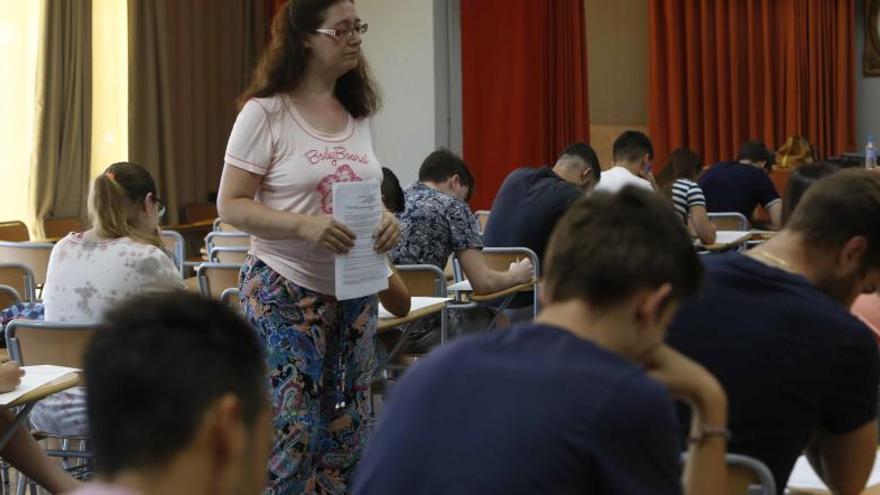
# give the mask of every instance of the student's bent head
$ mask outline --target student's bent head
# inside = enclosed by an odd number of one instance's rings
[[[599,180],[601,176],[601,170],[598,156],[591,146],[582,142],[573,143],[564,149],[557,160],[555,167],[564,169],[565,176],[563,178],[585,189],[591,189]]]
[[[654,152],[652,144],[648,136],[641,132],[633,130],[624,131],[614,142],[612,152],[614,162],[620,162],[647,164],[652,161]]]
[[[444,186],[448,193],[462,201],[469,202],[474,190],[474,179],[463,159],[449,150],[441,148],[428,155],[420,166],[418,181],[424,183],[431,183]]]
[[[636,311],[647,311],[654,314],[634,315],[652,334],[650,338],[660,340],[681,299],[695,295],[701,289],[702,267],[688,234],[673,210],[661,196],[629,186],[614,194],[596,192],[575,202],[557,224],[547,249],[543,282],[544,300],[550,304],[572,300],[580,300],[597,313],[635,304]],[[640,301],[651,304],[639,309]]]
[[[872,292],[880,288],[880,174],[865,170],[851,169],[841,171],[819,180],[807,190],[793,212],[786,226],[786,230],[799,234],[803,240],[804,247],[810,254],[810,264],[814,272],[814,281],[820,289],[837,301],[849,306],[860,292]]]
[[[271,408],[267,399],[266,375],[261,346],[254,331],[230,310],[218,303],[185,293],[142,296],[127,301],[107,315],[85,354],[85,380],[90,428],[98,473],[109,480],[126,473],[162,473],[182,458],[208,469],[213,475],[204,482],[212,493],[259,493],[265,483],[266,464],[270,447]]]
[[[128,237],[160,247],[161,243],[157,229],[165,206],[158,197],[156,182],[148,171],[138,164],[127,162],[116,162],[94,179],[89,192],[88,201],[88,210],[90,221],[99,236],[106,238]]]

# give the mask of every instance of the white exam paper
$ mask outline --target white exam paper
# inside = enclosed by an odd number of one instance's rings
[[[449,301],[451,298],[435,297],[430,297],[416,296],[411,298],[410,314],[414,312],[441,302]],[[378,315],[380,319],[387,319],[396,318],[398,317],[390,312],[380,303]]]
[[[383,208],[381,201],[380,185],[377,181],[333,183],[333,218],[346,225],[356,236],[354,245],[347,255],[335,255],[335,291],[337,300],[353,299],[377,293],[388,288],[388,269],[385,256],[376,252],[374,248],[375,240],[373,235],[381,220]]]
[[[80,371],[79,369],[52,365],[35,365],[21,367],[25,372],[21,379],[21,383],[13,390],[5,393],[0,394],[0,405],[5,405],[10,403],[22,396],[42,386],[50,383],[67,374]]]

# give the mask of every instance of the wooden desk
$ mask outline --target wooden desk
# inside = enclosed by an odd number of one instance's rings
[[[441,301],[411,312],[405,316],[401,317],[387,318],[379,318],[378,331],[383,332],[412,322],[441,312],[445,308],[447,301]]]
[[[731,249],[747,242],[751,237],[751,233],[747,231],[719,231],[718,234],[725,233],[730,234],[731,238],[722,240],[716,240],[716,243],[708,245],[697,245],[710,252],[716,252]]]
[[[37,402],[51,395],[71,388],[81,383],[81,373],[71,373],[62,376],[51,382],[34,389],[1,407],[8,409],[20,406],[24,406],[16,415],[12,423],[0,438],[0,451],[4,448],[11,439],[17,428],[23,424],[32,409]]]
[[[484,294],[472,293],[469,295],[469,299],[474,302],[480,303],[487,302],[497,299],[513,295],[520,292],[529,292],[534,290],[535,280],[533,279],[532,281],[514,286],[508,288],[497,292]]]

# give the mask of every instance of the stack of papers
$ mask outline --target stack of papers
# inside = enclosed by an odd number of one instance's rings
[[[430,297],[411,297],[411,304],[410,313],[438,303],[441,303],[450,300],[450,298]],[[398,317],[385,309],[380,302],[379,313],[379,318],[382,319],[394,318]]]
[[[66,375],[80,371],[79,369],[67,367],[48,365],[38,365],[34,366],[25,366],[21,368],[26,372],[21,381],[20,385],[10,392],[0,394],[0,406],[11,403],[28,393],[45,385],[49,384]]]
[[[717,231],[715,244],[720,245],[732,244],[742,240],[748,237],[752,234],[747,231]]]

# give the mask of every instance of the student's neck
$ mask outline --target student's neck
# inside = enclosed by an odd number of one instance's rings
[[[612,310],[601,312],[594,311],[583,301],[574,299],[545,305],[535,322],[552,326],[565,330],[582,339],[587,340],[609,351],[623,356],[632,361],[636,360],[639,351],[633,349],[628,345],[627,322],[621,311]]]
[[[124,471],[110,479],[98,477],[99,481],[132,490],[139,495],[158,495],[174,493],[183,493],[195,495],[208,495],[214,493],[209,484],[215,475],[205,469],[203,464],[184,457],[178,456],[173,462],[160,468],[141,470],[132,470]]]
[[[335,97],[335,88],[337,77],[332,73],[321,71],[316,68],[309,68],[304,77],[292,94],[294,100],[305,101],[326,101]]]
[[[579,181],[579,176],[580,174],[576,171],[572,170],[572,168],[560,162],[559,162],[550,170],[556,175],[565,181],[574,184],[578,185]]]
[[[770,266],[803,276],[812,282],[816,282],[815,264],[807,245],[801,234],[784,229],[772,238],[746,253],[750,257]]]
[[[612,168],[615,167],[621,167],[627,170],[633,174],[637,176],[640,170],[641,166],[640,162],[617,161],[612,164]]]
[[[451,191],[444,183],[438,183],[430,181],[423,181],[420,183],[429,188],[450,196],[454,196]]]

